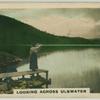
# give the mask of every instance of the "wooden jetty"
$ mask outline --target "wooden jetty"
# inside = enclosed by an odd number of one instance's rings
[[[25,90],[27,88],[40,88],[45,85],[46,88],[48,88],[48,85],[51,84],[51,80],[49,79],[48,78],[48,70],[40,69],[38,69],[34,71],[27,71],[17,72],[16,67],[16,65],[20,63],[23,60],[13,55],[6,53],[4,53],[0,52],[0,91],[3,91],[1,92],[6,93],[6,91],[8,91],[7,93],[10,93],[11,90],[17,87],[18,88],[23,88],[24,86]],[[24,76],[26,76],[28,75],[31,77],[27,78]],[[45,76],[41,77],[43,76],[39,74],[43,74],[43,72]],[[14,70],[10,70],[11,67]],[[21,78],[18,77],[22,76],[21,77]],[[13,78],[16,77],[16,79]]]
[[[26,75],[30,75],[31,76],[35,74],[38,75],[42,73],[46,74],[45,75],[45,77],[44,79],[43,77],[44,81],[41,81],[41,84],[46,85],[46,88],[48,88],[48,86],[51,82],[50,78],[49,80],[48,77],[48,70],[38,69],[35,71],[29,71],[17,72],[3,73],[0,74],[0,79],[6,79],[16,77],[22,76],[22,78],[23,80]],[[35,78],[33,77],[34,78],[30,80],[32,80]],[[44,82],[45,81],[45,84]]]
[[[0,78],[15,77],[22,76],[35,74],[44,73],[46,74],[46,78],[48,81],[48,71],[47,70],[39,69],[35,71],[30,71],[18,72],[5,73],[1,73],[0,76]]]

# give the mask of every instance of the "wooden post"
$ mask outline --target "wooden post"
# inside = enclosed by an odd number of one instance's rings
[[[22,76],[23,80],[25,78],[23,74]]]
[[[48,71],[46,71],[46,81],[48,81]],[[48,82],[46,82],[46,88],[48,88]]]

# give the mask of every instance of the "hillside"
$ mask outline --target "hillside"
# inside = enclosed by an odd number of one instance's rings
[[[19,52],[17,51],[24,52],[24,48],[27,48],[25,49],[29,50],[29,48],[18,46],[20,44],[25,44],[23,45],[28,44],[39,43],[50,44],[48,43],[56,44],[54,43],[58,44],[58,43],[62,44],[66,43],[67,44],[87,44],[96,43],[100,43],[100,40],[96,41],[97,40],[90,40],[78,37],[72,38],[68,37],[64,37],[52,35],[48,33],[41,31],[37,29],[36,28],[21,22],[17,20],[6,16],[0,15],[0,51],[4,51],[6,52],[13,53],[17,54]],[[23,49],[23,50],[21,49],[22,47]],[[20,51],[21,50],[23,51]]]
[[[73,38],[63,37],[51,35],[50,34],[39,30],[33,27],[23,23],[12,18],[6,16],[0,15],[0,44],[8,45],[9,44],[30,44],[34,42],[45,43],[73,43],[71,42],[76,43],[85,43],[89,42],[88,40],[80,38]]]

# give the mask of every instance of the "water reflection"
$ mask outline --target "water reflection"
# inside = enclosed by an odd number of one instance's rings
[[[79,74],[71,74],[70,76],[66,74],[66,77],[60,76],[58,77],[60,77],[60,81],[57,82],[60,82],[61,85],[62,83],[62,88],[63,87],[72,88],[78,88],[76,87],[81,88],[90,88],[90,90],[93,94],[95,92],[96,93],[100,92],[100,84],[99,86],[100,82],[100,68],[93,68],[93,69],[83,72],[85,73]],[[61,80],[63,82],[61,83]],[[61,78],[62,77],[64,78]]]
[[[52,79],[52,85],[51,87],[67,88],[72,87],[91,87],[92,84],[92,88],[94,87],[95,89],[95,84],[92,83],[93,79],[93,75],[95,78],[95,80],[97,80],[96,75],[95,69],[97,69],[97,70],[99,74],[100,63],[99,61],[100,57],[100,50],[98,49],[86,49],[82,50],[73,50],[58,52],[53,53],[46,56],[41,57],[39,60],[39,66],[45,69],[48,69],[50,74],[50,76]],[[91,69],[94,73],[91,75]],[[91,76],[91,77],[88,78],[88,76]],[[97,81],[96,81],[98,84],[100,84]],[[96,85],[98,86],[97,83]],[[99,77],[98,75],[97,77]],[[87,81],[88,80],[88,83]]]

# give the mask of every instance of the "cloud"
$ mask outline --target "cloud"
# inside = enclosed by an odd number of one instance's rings
[[[98,28],[100,24],[100,9],[98,8],[91,9],[89,8],[57,8],[43,8],[41,9],[18,9],[20,10],[14,9],[10,10],[8,9],[4,10],[0,10],[0,14],[1,14],[12,17],[23,22],[33,26],[41,30],[46,31],[52,34],[64,36],[82,37],[89,38],[93,38],[97,36],[99,36],[100,32],[99,28]]]
[[[93,37],[94,38],[100,38],[100,23],[96,23],[95,28],[94,26],[92,30],[90,30],[89,35],[90,33]],[[100,21],[99,20],[99,22],[100,22]]]
[[[93,8],[95,9],[91,8],[90,10],[90,8],[86,10],[86,16],[87,16],[95,20],[96,21],[100,20],[100,8]]]
[[[37,20],[33,20],[29,18],[28,19],[24,19],[24,22],[26,22],[31,25],[36,27],[41,30],[46,31],[52,34],[63,36],[71,36],[75,37],[73,36],[80,37],[85,37],[85,38],[89,37],[93,37],[94,36],[88,33],[94,28],[96,23],[95,22],[93,19],[89,18],[79,18],[81,19],[77,18],[69,18],[62,16],[50,15],[52,16],[41,17],[41,18]]]

